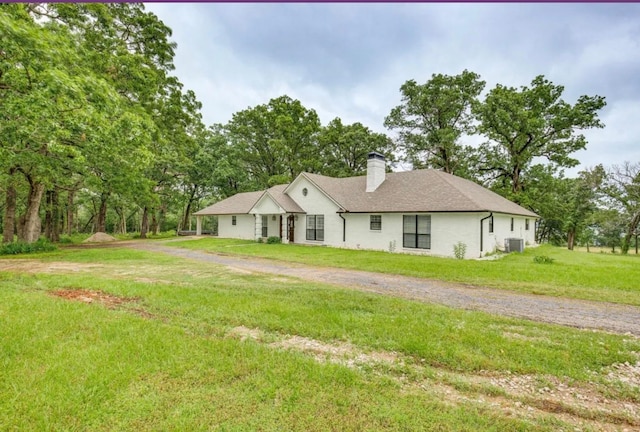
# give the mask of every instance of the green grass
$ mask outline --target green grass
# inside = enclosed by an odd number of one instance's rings
[[[581,299],[640,305],[640,257],[635,255],[623,255],[578,252],[545,245],[534,248],[527,248],[524,253],[513,253],[496,260],[465,260],[393,253],[295,245],[269,245],[239,240],[206,238],[173,242],[171,246],[230,254],[254,256],[321,266],[328,266],[410,276],[498,288],[529,293]],[[550,264],[538,264],[534,262],[534,256],[547,256],[554,261]]]
[[[416,385],[440,370],[456,374],[484,372],[551,376],[585,383],[599,379],[593,374],[614,363],[635,362],[640,340],[504,318],[280,278],[235,273],[216,267],[137,250],[109,248],[61,250],[33,261],[33,267],[50,261],[75,263],[75,271],[53,273],[0,272],[0,342],[0,430],[398,430],[556,430],[567,425],[551,416],[534,416],[528,420],[509,415],[481,403],[444,401],[437,393]],[[364,351],[377,350],[397,352],[406,364],[395,369],[357,368],[315,361],[309,354],[278,349],[261,342],[229,337],[229,330],[238,326],[261,329],[273,340],[295,334],[326,343],[349,342]],[[115,310],[53,297],[49,292],[64,288],[99,290],[136,300]],[[639,392],[610,385],[610,396],[640,400]]]

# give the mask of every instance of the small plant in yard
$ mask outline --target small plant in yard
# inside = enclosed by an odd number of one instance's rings
[[[282,243],[282,239],[280,237],[274,236],[270,236],[269,238],[268,236],[266,243],[269,244],[278,244]]]
[[[555,260],[545,255],[535,255],[533,259],[534,263],[541,264],[552,264]]]
[[[453,247],[454,251],[454,255],[456,258],[461,260],[465,258],[466,250],[467,246],[466,244],[462,242],[457,242]]]
[[[256,240],[256,243],[264,243],[263,239],[262,237],[258,237]]]
[[[48,252],[56,250],[58,248],[56,246],[45,239],[40,239],[33,243],[16,242],[5,244],[0,247],[0,255],[12,255],[33,253],[40,252]]]

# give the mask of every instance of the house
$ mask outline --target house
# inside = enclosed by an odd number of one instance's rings
[[[466,258],[480,257],[488,253],[505,249],[505,245],[535,245],[534,227],[538,215],[502,197],[471,181],[433,169],[386,173],[386,163],[383,155],[373,152],[368,155],[367,176],[336,178],[303,172],[289,184],[274,186],[264,191],[240,193],[196,212],[197,222],[197,234],[201,234],[202,218],[206,216],[218,216],[218,237],[245,239],[255,239],[277,236],[285,243],[289,243],[428,254],[443,256],[454,256],[454,246],[461,242],[466,246]]]

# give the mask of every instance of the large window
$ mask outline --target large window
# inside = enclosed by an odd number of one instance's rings
[[[382,222],[381,215],[370,215],[370,230],[373,230],[380,231],[382,227]]]
[[[268,216],[264,215],[262,217],[262,233],[261,233],[264,238],[268,237]]]
[[[403,215],[403,247],[408,248],[431,249],[431,215]]]
[[[324,215],[307,215],[306,220],[307,220],[306,231],[306,239],[309,240],[324,241]]]

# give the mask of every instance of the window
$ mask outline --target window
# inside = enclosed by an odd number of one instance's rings
[[[233,217],[232,215],[232,224],[234,227],[237,223],[237,222],[235,214]]]
[[[493,233],[494,231],[494,222],[493,215],[489,220],[489,226],[488,231],[489,233]]]
[[[381,215],[370,215],[370,230],[375,230],[380,231],[382,226],[382,224]]]
[[[511,221],[510,229],[513,233],[514,229],[514,219],[512,216]]]
[[[431,241],[430,237],[431,231],[431,215],[403,215],[403,247],[408,248],[430,249],[431,245]]]
[[[525,219],[525,230],[527,230],[528,232],[529,228],[529,219]]]
[[[324,241],[324,215],[307,215],[306,235],[306,239],[309,240]]]
[[[268,216],[264,215],[262,217],[262,237],[268,237]]]

